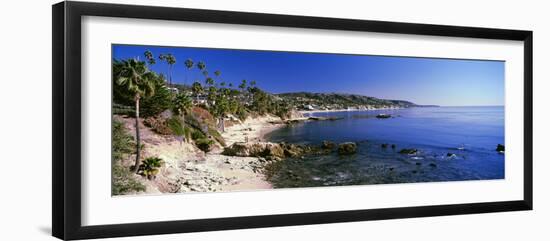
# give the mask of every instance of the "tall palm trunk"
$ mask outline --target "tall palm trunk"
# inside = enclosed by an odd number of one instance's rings
[[[172,87],[172,65],[170,65],[169,70],[170,73],[169,82],[170,87]]]
[[[136,140],[136,155],[135,164],[134,169],[135,167],[135,171],[137,174],[139,170],[140,160],[140,151],[141,147],[140,140],[139,119],[139,107],[140,97],[141,96],[137,95],[135,97],[135,105],[136,109],[135,114],[135,120]]]
[[[221,132],[225,132],[225,120],[223,116],[219,118],[219,128]]]
[[[185,77],[184,87],[188,81],[189,72],[189,68],[186,73],[186,79]]]

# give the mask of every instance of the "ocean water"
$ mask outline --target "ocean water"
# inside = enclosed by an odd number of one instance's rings
[[[287,159],[272,165],[269,169],[268,179],[276,188],[372,184],[448,181],[503,179],[505,154],[494,151],[498,144],[504,144],[504,107],[428,107],[391,110],[334,112],[311,113],[310,116],[339,117],[343,119],[332,121],[313,121],[291,125],[274,131],[265,137],[270,141],[318,145],[326,139],[337,143],[352,141],[358,144],[357,153],[352,155],[339,155],[335,152],[327,155],[314,155],[296,159]],[[412,148],[419,150],[415,155],[400,154],[399,149]],[[385,119],[374,118],[379,113],[391,114],[393,118]],[[389,144],[385,149],[381,146],[385,143]]]

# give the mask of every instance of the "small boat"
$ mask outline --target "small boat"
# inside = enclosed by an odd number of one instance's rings
[[[389,114],[379,114],[375,117],[378,118],[384,119],[387,118],[391,118],[391,115]]]

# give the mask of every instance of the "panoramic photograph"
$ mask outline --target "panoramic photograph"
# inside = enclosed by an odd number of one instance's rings
[[[458,181],[496,180],[505,178],[504,61],[343,54],[134,45],[112,44],[112,135],[111,192],[112,196],[181,193],[201,193],[262,190],[285,188],[303,188]]]

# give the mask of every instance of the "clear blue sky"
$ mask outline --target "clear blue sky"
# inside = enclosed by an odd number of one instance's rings
[[[231,83],[236,87],[242,79],[255,80],[260,88],[272,93],[296,92],[300,91],[315,92],[331,92],[359,94],[387,99],[407,100],[419,104],[432,104],[446,106],[504,105],[504,61],[463,60],[399,57],[286,52],[196,48],[113,45],[113,58],[117,59],[138,58],[145,61],[143,53],[147,50],[151,51],[157,59],[157,64],[152,66],[153,71],[168,74],[168,65],[157,58],[159,54],[172,53],[177,59],[173,72],[173,82],[190,84],[197,80],[204,84],[204,76],[196,69],[189,71],[185,68],[184,61],[190,57],[194,62],[204,61],[212,77],[215,70],[221,71],[221,76],[215,81]]]

